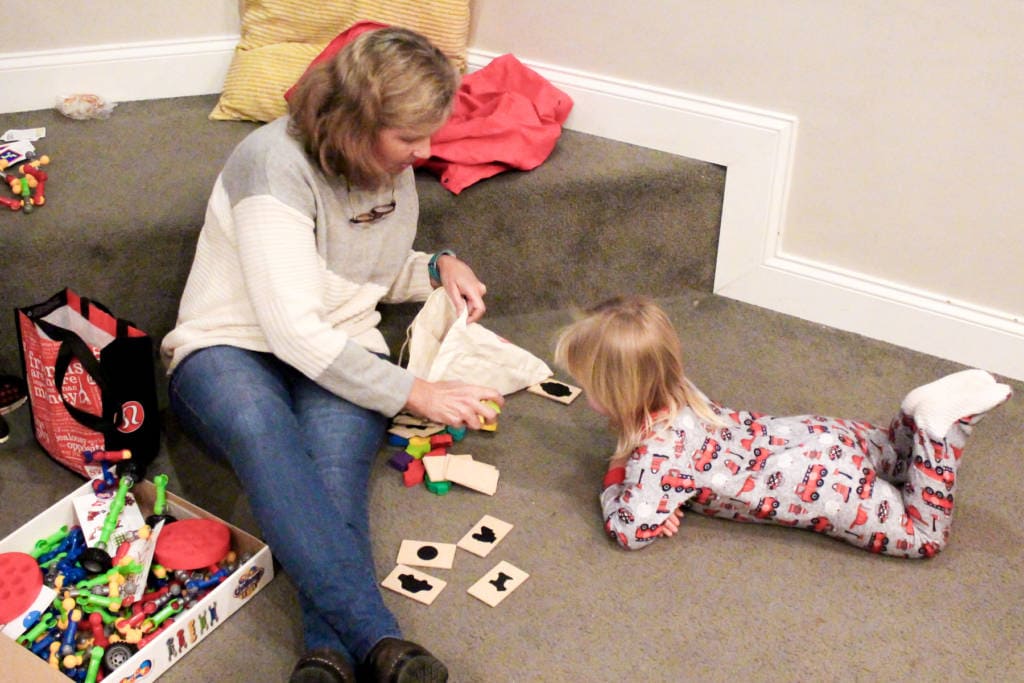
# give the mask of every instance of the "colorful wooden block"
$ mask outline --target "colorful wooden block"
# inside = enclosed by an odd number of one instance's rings
[[[414,459],[413,457],[404,451],[397,451],[389,460],[389,465],[400,472],[404,472],[408,469],[409,465]]]
[[[426,487],[428,490],[436,495],[445,495],[451,490],[451,482],[447,481],[433,481],[428,475],[425,476]]]
[[[453,440],[457,442],[462,440],[465,436],[467,429],[465,426],[459,427],[447,426],[446,431],[452,436]]]
[[[430,445],[429,438],[425,437],[411,437],[405,451],[415,458],[419,458],[431,450]]]
[[[431,447],[435,449],[440,448],[449,448],[453,443],[453,438],[451,434],[447,432],[432,435],[430,438]]]
[[[406,487],[411,487],[416,486],[422,483],[425,475],[425,469],[421,460],[413,459],[409,464],[407,469],[403,474],[403,482]]]

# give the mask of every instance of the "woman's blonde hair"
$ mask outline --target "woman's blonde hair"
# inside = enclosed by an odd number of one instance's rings
[[[624,459],[656,428],[674,418],[678,411],[688,406],[701,418],[714,425],[720,422],[706,399],[685,377],[679,336],[664,311],[649,298],[637,296],[625,297],[620,296],[608,300],[585,311],[582,317],[561,331],[555,350],[555,362],[569,372],[596,404],[606,412],[612,426],[618,432],[618,443],[612,461]]]
[[[339,51],[337,55],[314,66],[301,78],[289,101],[290,130],[328,177],[345,177],[352,186],[372,189],[386,185],[391,175],[378,161],[376,147],[381,131],[387,128],[410,129],[428,135],[450,116],[459,82],[459,74],[448,58],[420,34],[401,28],[383,28],[361,34]]]

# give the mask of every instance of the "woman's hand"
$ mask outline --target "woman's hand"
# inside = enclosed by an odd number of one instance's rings
[[[659,532],[659,536],[670,537],[674,535],[678,532],[680,523],[684,515],[683,508],[678,506],[664,521],[661,526]]]
[[[500,407],[505,403],[501,393],[494,389],[455,381],[429,382],[416,378],[404,408],[414,414],[438,423],[455,427],[465,427],[475,430],[480,429],[483,422],[493,422],[499,413],[483,401],[492,401]]]
[[[474,272],[468,264],[454,256],[446,254],[439,257],[436,263],[438,271],[441,277],[441,282],[460,315],[464,306],[468,306],[468,323],[477,322],[484,314],[486,310],[483,298],[486,292],[486,287],[477,277]]]

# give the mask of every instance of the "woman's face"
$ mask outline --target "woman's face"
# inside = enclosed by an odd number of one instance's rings
[[[384,128],[379,135],[376,151],[379,160],[382,166],[395,176],[417,161],[429,158],[430,154],[430,138],[437,128],[433,128],[425,132],[424,129]]]

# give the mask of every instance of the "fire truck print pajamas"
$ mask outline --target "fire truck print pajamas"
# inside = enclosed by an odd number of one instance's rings
[[[953,374],[910,393],[888,430],[864,422],[815,416],[777,417],[716,407],[726,426],[708,426],[689,408],[682,410],[671,424],[641,443],[624,466],[609,470],[601,498],[607,532],[623,546],[635,550],[657,538],[661,523],[680,505],[707,515],[739,521],[781,524],[818,531],[878,553],[913,558],[932,556],[945,545],[951,522],[957,471],[967,435],[983,413],[1009,398],[1010,390],[979,369]]]

